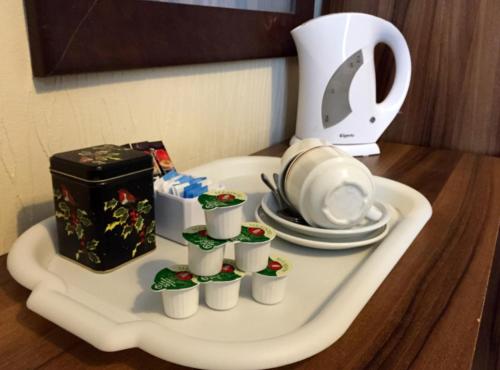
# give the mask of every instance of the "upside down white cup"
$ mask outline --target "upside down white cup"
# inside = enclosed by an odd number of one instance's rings
[[[286,167],[292,159],[302,152],[306,151],[315,147],[322,146],[331,145],[327,141],[317,138],[307,138],[297,142],[289,147],[282,156],[280,162],[282,168]]]
[[[252,296],[257,302],[270,305],[279,303],[283,300],[286,294],[286,290],[288,274],[292,267],[290,263],[283,257],[271,256],[273,257],[269,257],[268,266],[263,270],[252,274]]]
[[[301,214],[309,224],[316,227],[331,228],[348,228],[359,223],[365,216],[376,221],[383,215],[373,204],[375,187],[372,175],[368,168],[359,161],[334,146],[328,145],[325,146],[317,146],[302,152],[292,159],[282,174],[282,181],[284,193],[288,200]]]
[[[221,270],[217,275],[209,277],[200,276],[197,278],[200,283],[203,283],[205,290],[205,301],[207,306],[215,310],[228,310],[233,308],[237,305],[239,298],[240,283],[245,274],[245,273],[236,268],[234,260],[225,259]]]
[[[233,238],[239,235],[241,224],[243,217],[243,211],[242,207],[247,198],[245,194],[227,190],[218,190],[205,193],[200,196],[198,200],[204,210],[208,235],[215,239],[228,239]]]
[[[171,267],[163,269],[156,274],[154,281],[151,287],[152,291],[161,292],[164,310],[165,314],[171,318],[180,319],[189,317],[197,312],[199,305],[199,286],[195,276],[188,271],[188,266],[184,265],[175,265]]]
[[[235,256],[237,268],[246,272],[255,272],[260,271],[266,268],[270,251],[271,242],[275,238],[276,234],[272,229],[265,225],[255,222],[247,222],[242,225],[240,235],[234,240],[235,246]]]
[[[228,241],[226,240],[220,240],[209,237],[205,225],[197,225],[184,230],[182,236],[188,243],[188,257],[189,271],[197,275],[205,276],[209,276],[218,274],[222,266],[224,257],[225,246]]]

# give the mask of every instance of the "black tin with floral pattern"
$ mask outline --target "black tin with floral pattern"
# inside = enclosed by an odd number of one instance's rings
[[[102,145],[56,154],[50,158],[50,169],[52,177],[58,238],[58,248],[60,254],[96,271],[107,271],[150,251],[155,248],[154,194],[151,156],[135,150],[113,145]]]

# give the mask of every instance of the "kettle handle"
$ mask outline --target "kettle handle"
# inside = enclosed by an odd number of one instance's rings
[[[387,21],[380,22],[379,34],[375,36],[375,45],[379,43],[383,43],[389,46],[394,54],[396,69],[394,80],[392,87],[386,98],[377,105],[382,114],[395,116],[398,112],[404,101],[410,84],[411,76],[411,60],[408,46],[404,37],[398,29],[391,23]],[[393,120],[391,119],[387,121],[387,126]]]

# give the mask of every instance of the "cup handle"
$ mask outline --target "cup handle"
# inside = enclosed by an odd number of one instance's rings
[[[376,206],[372,205],[365,216],[369,219],[373,221],[377,221],[381,219],[383,215],[383,214]],[[338,225],[346,225],[348,224],[344,220],[340,220],[336,218],[331,214],[329,209],[326,207],[322,209],[322,211],[325,217],[331,222]]]
[[[383,215],[383,214],[375,205],[372,205],[370,209],[368,211],[366,215],[367,218],[373,221],[377,221],[381,219]]]

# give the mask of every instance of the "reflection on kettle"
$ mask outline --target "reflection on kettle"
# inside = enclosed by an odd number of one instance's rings
[[[411,61],[408,46],[402,34],[393,24],[380,18],[366,14],[356,13],[338,13],[324,16],[311,20],[294,29],[291,33],[297,48],[299,63],[299,95],[296,132],[292,142],[307,138],[320,138],[339,146],[352,155],[368,155],[381,153],[376,142],[397,114],[404,101],[409,87],[411,75]],[[376,103],[376,84],[374,58],[374,48],[379,43],[387,44],[394,54],[396,65],[396,72],[393,85],[385,100],[380,103]]]

